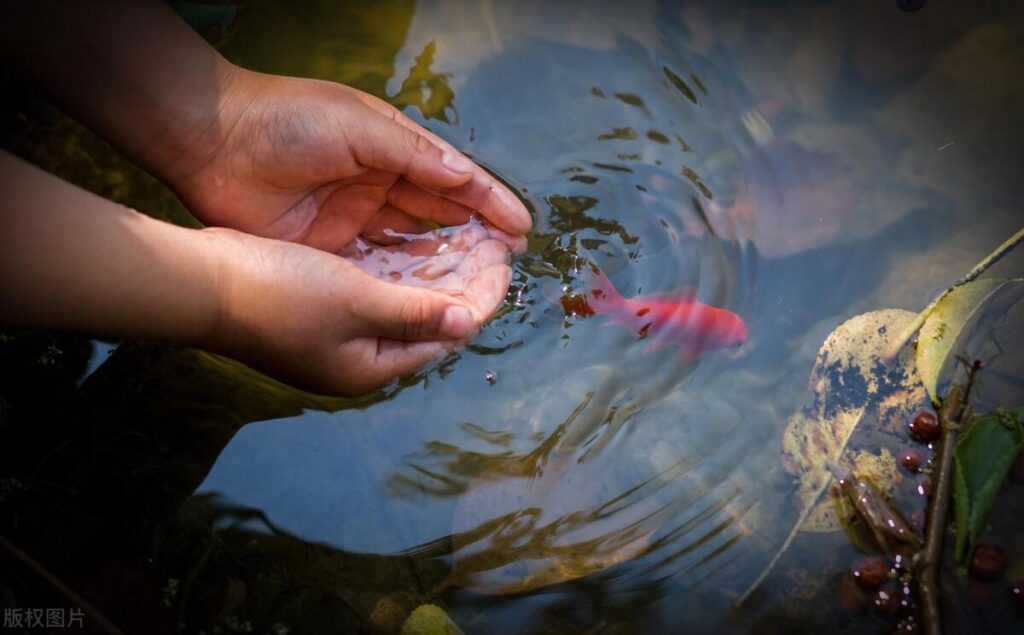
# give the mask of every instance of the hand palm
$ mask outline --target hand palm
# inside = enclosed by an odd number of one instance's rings
[[[295,241],[335,253],[361,234],[381,242],[389,242],[388,233],[419,233],[429,228],[428,220],[447,225],[466,223],[476,210],[497,227],[520,235],[529,225],[529,217],[521,203],[479,166],[461,174],[443,168],[441,153],[457,153],[446,143],[407,119],[391,106],[362,92],[330,82],[290,79],[285,83],[270,82],[223,136],[217,149],[200,168],[172,181],[184,201],[207,223],[231,227],[257,235]]]
[[[302,386],[337,394],[356,394],[420,367],[459,342],[486,321],[504,298],[509,282],[508,252],[523,249],[531,217],[521,202],[484,170],[383,102],[359,91],[329,82],[249,75],[241,90],[229,91],[220,134],[205,132],[216,141],[197,160],[164,170],[165,179],[202,221],[252,234],[299,243],[344,256],[346,260],[278,241],[252,241],[250,290],[231,310],[222,350]],[[464,327],[445,327],[448,308],[456,304],[468,310]],[[238,333],[277,333],[256,348]],[[466,227],[429,231],[431,227],[466,223]],[[266,298],[288,298],[287,303],[267,302]],[[482,222],[469,222],[478,211]]]

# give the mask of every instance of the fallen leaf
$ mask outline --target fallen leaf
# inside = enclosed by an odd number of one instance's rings
[[[828,337],[819,351],[809,382],[813,402],[789,419],[782,441],[782,461],[785,469],[799,478],[798,496],[802,510],[789,534],[778,551],[751,585],[736,601],[735,606],[740,606],[767,576],[816,508],[816,503],[833,479],[829,466],[842,465],[851,437],[869,408],[874,412],[894,410],[893,395],[913,395],[919,392],[920,381],[911,351],[905,348],[887,365],[880,355],[892,344],[892,340],[917,317],[913,312],[896,309],[884,309],[859,315],[838,326]]]
[[[933,403],[939,403],[937,386],[944,369],[957,352],[955,347],[974,320],[990,302],[996,303],[990,307],[995,314],[1002,314],[1019,299],[1024,288],[1024,279],[978,279],[953,288],[934,305],[919,333],[917,348],[917,367]]]
[[[993,502],[1024,444],[1024,407],[1009,412],[998,412],[976,418],[965,435],[956,446],[954,458],[956,537],[955,553],[962,563],[971,552],[984,526]]]
[[[863,313],[836,328],[821,347],[809,383],[813,398],[811,405],[791,417],[783,434],[782,459],[785,469],[800,479],[798,494],[802,509],[814,506],[824,489],[833,480],[828,465],[840,461],[854,430],[862,418],[867,407],[882,404],[890,411],[893,393],[901,393],[912,399],[920,382],[909,351],[902,352],[898,363],[888,368],[882,366],[879,357],[890,333],[897,332],[915,316],[911,312],[893,309]],[[866,456],[861,456],[862,464],[854,464],[860,471],[877,476],[880,486],[891,486],[892,478],[885,477],[880,453],[877,465],[869,467]],[[817,532],[838,529],[841,524],[825,519],[829,512],[822,512],[813,526]]]
[[[954,284],[948,288],[917,314],[914,320],[907,324],[897,336],[892,338],[882,355],[882,359],[887,363],[891,362],[913,336],[919,331],[938,305],[949,295],[958,289],[973,282],[993,265],[1003,258],[1024,240],[1024,227],[1005,241]]]

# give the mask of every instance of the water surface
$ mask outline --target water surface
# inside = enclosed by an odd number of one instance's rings
[[[817,349],[839,322],[875,307],[919,308],[1019,226],[1022,26],[1020,10],[997,4],[932,2],[919,12],[905,12],[895,3],[712,2],[702,3],[505,3],[486,0],[340,8],[331,3],[252,3],[221,47],[227,58],[254,69],[342,81],[386,98],[508,182],[535,212],[529,252],[517,260],[506,306],[469,347],[418,376],[353,403],[301,396],[227,363],[193,352],[125,346],[86,383],[91,411],[106,413],[102,395],[127,395],[113,419],[162,429],[159,474],[178,478],[151,525],[182,532],[176,547],[140,540],[157,553],[158,577],[191,581],[191,595],[167,601],[192,633],[238,615],[264,628],[280,622],[299,632],[331,632],[330,622],[379,628],[386,607],[440,603],[467,632],[757,632],[800,629],[878,632],[892,622],[844,608],[837,583],[858,555],[842,532],[803,535],[745,610],[730,605],[777,548],[797,513],[794,481],[780,467],[780,437],[788,417],[807,400],[806,384]],[[602,318],[566,314],[556,297],[585,290],[582,270],[589,262],[601,268],[625,296],[692,288],[700,301],[740,314],[751,334],[746,344],[683,364],[671,347],[651,353],[628,329],[606,328]],[[996,631],[1014,625],[1007,608],[985,615],[969,605],[957,619],[988,619]],[[141,209],[161,205],[167,195],[136,186],[121,194]],[[981,399],[1001,404],[1001,386],[1020,387],[1018,359]],[[1003,275],[1021,274],[1018,256],[998,265]],[[908,478],[898,494],[910,506],[916,484]],[[1023,528],[999,527],[1007,542]]]

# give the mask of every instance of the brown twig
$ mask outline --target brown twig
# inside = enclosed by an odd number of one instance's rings
[[[109,620],[98,610],[33,558],[5,538],[0,534],[0,545],[16,559],[25,565],[35,574],[53,587],[71,602],[79,606],[84,612],[88,614],[99,628],[110,635],[124,635],[122,631]]]
[[[923,547],[923,542],[917,532],[912,529],[900,513],[869,480],[862,479],[852,469],[842,473],[837,466],[830,466],[830,470],[861,519],[867,526],[879,547],[890,557],[895,557],[903,553],[920,551]]]
[[[962,425],[969,417],[971,392],[975,383],[975,376],[982,363],[966,364],[967,370],[966,389],[958,385],[953,385],[942,402],[938,415],[941,426],[939,445],[938,469],[935,488],[929,504],[924,551],[916,565],[920,590],[924,631],[925,635],[940,635],[942,631],[938,571],[941,563],[953,477],[953,462],[955,449]]]

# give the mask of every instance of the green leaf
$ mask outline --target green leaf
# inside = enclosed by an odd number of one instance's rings
[[[967,433],[957,445],[954,457],[955,469],[956,557],[963,562],[972,550],[988,516],[991,507],[1024,442],[1024,425],[1020,422],[1024,415],[1024,407],[1008,412],[998,412],[976,418]]]
[[[926,319],[919,333],[916,357],[919,373],[934,404],[939,402],[937,387],[943,369],[957,351],[955,347],[963,334],[968,331],[972,320],[991,299],[996,298],[1000,303],[998,310],[1003,312],[1018,299],[1024,288],[1024,279],[977,279],[952,289],[935,304]],[[1013,293],[999,293],[1005,288],[1011,289]]]

